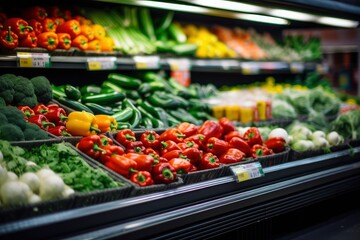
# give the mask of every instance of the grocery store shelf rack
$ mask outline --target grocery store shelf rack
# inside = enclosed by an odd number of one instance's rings
[[[189,70],[194,71],[238,72],[247,75],[282,73],[290,73],[295,74],[310,71],[317,71],[322,72],[327,71],[328,67],[326,64],[318,62],[292,62],[270,61],[245,61],[238,59],[205,59],[183,58],[177,58],[154,56],[116,57],[101,56],[97,57],[89,56],[52,56],[45,58],[50,64],[38,66],[31,65],[21,66],[20,57],[8,55],[10,56],[0,56],[0,68],[43,68],[66,69],[79,69],[92,71],[105,70],[140,70],[163,69],[169,70],[182,68],[181,64],[186,60]],[[30,56],[29,59],[34,58]]]
[[[39,239],[120,239],[175,239],[203,239],[207,237],[213,237],[245,226],[331,198],[360,189],[360,146],[354,148],[264,168],[265,176],[238,183],[230,176],[183,186],[169,190],[71,210],[7,223],[0,225],[0,239],[24,239],[28,236]]]

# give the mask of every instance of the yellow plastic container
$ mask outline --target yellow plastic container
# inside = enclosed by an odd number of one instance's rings
[[[265,100],[258,100],[257,103],[258,112],[259,120],[262,121],[267,120],[266,108],[266,104],[267,105]]]
[[[213,117],[218,118],[216,119],[220,119],[220,118],[225,116],[225,107],[223,106],[219,105],[217,106],[213,106],[212,109],[212,113]]]
[[[225,109],[225,117],[232,121],[238,121],[240,118],[240,107],[236,105],[229,105],[231,106],[226,106]]]

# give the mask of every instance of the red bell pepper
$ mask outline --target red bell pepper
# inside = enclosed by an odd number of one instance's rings
[[[154,163],[153,165],[157,164],[158,162],[159,164],[159,160],[160,156],[157,150],[155,150],[151,148],[147,148],[144,150],[144,154],[152,156],[154,159]]]
[[[5,27],[6,27],[10,26],[12,31],[20,38],[18,39],[26,38],[28,34],[32,31],[33,31],[33,28],[30,26],[29,25],[27,21],[21,18],[17,18],[13,17],[14,18],[8,18],[5,23]]]
[[[219,156],[225,152],[229,147],[229,146],[228,142],[225,141],[215,137],[212,137],[208,139],[207,144],[207,152],[210,152],[216,155],[217,156]]]
[[[47,49],[48,51],[52,51],[56,49],[57,47],[59,42],[57,34],[54,32],[43,32],[38,35],[37,34],[38,40],[38,46]]]
[[[240,150],[246,154],[246,157],[250,157],[250,154],[251,148],[248,143],[244,140],[238,137],[233,137],[229,142],[229,147],[231,148],[235,148]]]
[[[220,125],[223,127],[223,134],[226,134],[232,131],[235,131],[236,129],[232,121],[225,117],[223,117],[218,120]]]
[[[137,162],[132,159],[126,157],[122,155],[119,155],[115,154],[110,157],[109,161],[105,162],[105,166],[119,174],[128,179],[130,179],[130,178],[132,174],[137,172]]]
[[[177,174],[185,174],[189,172],[192,168],[192,164],[187,160],[183,158],[173,158],[168,161],[168,162],[175,170]]]
[[[168,160],[172,159],[173,158],[177,158],[181,157],[182,158],[187,158],[182,154],[182,150],[173,150],[169,151],[162,155],[162,157],[167,159]]]
[[[198,148],[201,149],[206,150],[206,141],[208,140],[204,138],[206,137],[202,134],[195,134],[191,136],[184,139],[184,142],[193,142],[198,145]]]
[[[70,136],[72,136],[67,130],[65,126],[61,125],[53,127],[49,127],[47,131],[52,134],[56,136],[72,137]]]
[[[47,114],[49,111],[48,107],[44,104],[40,104],[42,103],[38,104],[33,108],[33,109],[36,115],[37,114]]]
[[[177,180],[177,176],[176,171],[168,162],[160,162],[154,166],[152,172],[153,178],[155,183],[160,184],[169,184],[176,181]]]
[[[140,139],[140,140],[146,148],[148,148],[159,149],[160,145],[159,134],[152,130],[148,130],[141,134]]]
[[[133,174],[132,173],[130,180],[134,183],[138,184],[141,187],[150,186],[154,184],[154,182],[151,173],[147,171],[139,171]]]
[[[181,150],[179,146],[178,147],[177,143],[171,140],[166,140],[168,141],[163,141],[161,142],[160,155],[162,156],[166,153],[173,150]]]
[[[130,129],[121,129],[123,130],[119,130],[115,137],[116,141],[117,141],[125,147],[130,143],[136,141],[135,133]]]
[[[47,131],[50,126],[54,127],[55,125],[55,124],[49,121],[45,115],[41,114],[36,114],[38,115],[31,116],[26,120],[29,122],[31,122],[37,125],[42,129]]]
[[[70,34],[66,33],[57,33],[58,39],[59,39],[59,43],[57,47],[59,49],[69,50],[71,47],[71,39]]]
[[[102,149],[106,151],[105,152],[101,152],[98,159],[99,159],[100,162],[104,164],[110,160],[111,156],[115,155],[115,154],[119,155],[123,155],[124,153],[124,149],[121,147],[117,145],[104,145],[106,146],[101,146]]]
[[[154,159],[152,156],[144,154],[132,153],[126,153],[124,156],[133,160],[137,162],[137,166],[136,170],[143,171],[147,171],[151,172],[154,164]]]
[[[250,146],[251,147],[256,144],[262,145],[263,143],[263,142],[260,131],[259,130],[257,127],[251,127],[245,131],[243,138]]]
[[[46,32],[56,32],[57,26],[57,25],[53,19],[51,18],[45,18],[45,19],[41,21],[41,23],[43,27],[43,31]]]
[[[267,147],[263,145],[257,144],[256,144],[252,146],[251,150],[251,154],[252,158],[256,158],[258,157],[265,156],[273,154],[273,151]]]
[[[161,133],[159,138],[160,142],[170,140],[175,142],[176,143],[182,142],[185,139],[186,135],[181,132],[181,131],[176,128],[170,128]]]
[[[100,154],[104,154],[107,152],[102,148],[101,147],[102,143],[101,142],[101,138],[97,135],[88,135],[90,136],[82,137],[76,146],[78,149],[87,155],[92,158],[97,159],[99,158]]]
[[[102,146],[114,145],[113,144],[113,140],[109,137],[103,134],[99,134],[99,136],[101,140]]]
[[[278,153],[284,151],[286,146],[286,140],[284,138],[280,137],[272,137],[274,138],[270,138],[264,142],[265,146],[266,146],[270,149],[275,153]]]
[[[238,137],[242,139],[243,139],[243,137],[239,131],[235,130],[235,131],[228,132],[224,137],[224,140],[228,142],[230,142],[230,140],[234,137]]]
[[[184,150],[188,148],[198,148],[199,150],[199,145],[195,143],[195,142],[191,140],[192,141],[188,140],[184,140],[184,142],[178,143],[178,145],[180,148],[180,149]]]
[[[203,151],[198,149],[199,148],[191,147],[182,151],[182,155],[186,157],[193,165],[197,165],[201,160],[203,156]]]
[[[76,39],[74,38],[81,34],[81,31],[80,24],[77,20],[73,19],[70,20],[67,20],[62,24],[57,27],[57,33],[66,33],[70,34],[71,38],[72,39]]]
[[[52,108],[59,108],[60,106],[58,104],[54,103],[49,103],[46,105],[49,109]]]
[[[197,133],[198,128],[199,127],[195,125],[195,124],[187,122],[183,122],[181,123],[177,126],[175,127],[188,137],[193,135]]]
[[[35,7],[26,8],[23,13],[22,16],[26,19],[36,19],[37,21],[41,21],[45,19],[47,17],[47,13],[46,9],[40,6],[33,6]]]
[[[56,17],[52,19],[54,20],[54,21],[57,25],[58,26],[64,23],[65,21],[65,19],[61,17]]]
[[[230,164],[240,162],[246,159],[246,154],[239,150],[240,149],[233,148],[229,148],[228,150],[221,155],[219,159],[220,163],[226,164]]]
[[[25,119],[29,119],[28,118],[35,115],[35,113],[33,109],[31,107],[27,106],[17,106],[17,108],[23,112]]]
[[[198,165],[199,165],[199,169],[202,170],[216,168],[220,167],[220,163],[219,158],[215,155],[211,153],[205,153],[201,159],[201,160]]]
[[[19,44],[19,40],[17,35],[12,31],[10,25],[7,30],[8,31],[1,31],[0,43],[2,47],[9,49],[13,49],[17,47]]]
[[[33,29],[33,33],[34,31],[35,35],[37,35],[43,32],[43,26],[41,22],[35,19],[30,19],[29,21],[28,19],[28,23]]]
[[[126,147],[126,153],[134,153],[143,154],[145,150],[145,148],[142,142],[140,141],[133,141],[135,142],[130,142]]]
[[[48,105],[46,105],[47,109],[46,118],[47,116],[48,120],[54,123],[56,124],[54,125],[65,125],[68,117],[66,111],[61,107],[48,107]],[[46,111],[45,107],[44,109],[40,111]]]
[[[199,133],[205,136],[205,142],[210,138],[212,137],[221,138],[221,137],[223,133],[223,129],[219,122],[214,120],[207,120],[199,127],[198,132]]]
[[[36,36],[35,33],[36,32],[31,32],[24,38],[20,39],[19,44],[20,47],[34,48],[37,47],[37,41],[38,41]]]

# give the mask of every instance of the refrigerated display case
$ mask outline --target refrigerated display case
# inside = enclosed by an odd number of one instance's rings
[[[263,167],[263,176],[251,178],[245,181],[237,181],[236,176],[232,174],[214,179],[184,185],[156,192],[69,209],[0,223],[0,239],[7,239],[182,239],[201,239],[212,238],[265,221],[308,206],[341,196],[357,194],[360,188],[360,147],[356,142],[352,146],[338,151],[287,162],[276,165]],[[19,53],[11,54],[3,52],[0,57],[0,72],[31,76],[42,74],[52,77],[54,83],[74,82],[96,82],[110,71],[116,70],[129,73],[147,70],[159,70],[172,71],[172,56],[155,55],[143,56],[95,55],[87,56],[52,56],[47,53],[36,54],[30,53]],[[202,83],[204,78],[219,86],[223,84],[235,84],[241,81],[241,76],[248,81],[257,81],[264,76],[275,74],[296,76],[315,71],[322,72],[329,66],[320,61],[303,62],[265,61],[245,61],[238,59],[210,59],[184,58],[191,66],[192,81]],[[200,22],[223,21],[229,16],[231,24],[251,25],[257,28],[273,29],[276,35],[289,28],[329,28],[322,21],[313,19],[308,22],[290,19],[291,25],[273,26],[256,23],[252,24],[245,20],[234,20],[234,11],[220,10],[197,1],[176,1],[177,4],[184,3],[198,11],[208,9],[205,15],[194,12],[190,13],[179,13],[179,19],[195,20]],[[258,1],[259,7],[279,8],[341,18],[346,18],[355,22],[360,18],[360,6],[332,1],[310,1]],[[112,6],[124,4],[151,7],[154,1],[103,1],[79,1],[81,5]],[[26,65],[20,60],[29,59],[34,60],[38,56],[42,66]],[[166,11],[173,3],[163,1],[159,6],[166,8],[155,11]],[[224,78],[216,78],[224,75],[230,79],[226,83]],[[94,68],[94,62],[99,63]],[[40,5],[45,1],[38,1]]]

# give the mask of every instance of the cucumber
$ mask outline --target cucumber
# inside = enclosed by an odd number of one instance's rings
[[[50,86],[52,87],[52,94],[54,99],[59,99],[57,98],[64,97],[62,98],[66,97],[66,95],[64,91],[58,87],[54,85]]]
[[[62,97],[60,97],[56,99],[59,103],[66,106],[67,107],[72,109],[76,111],[85,111],[94,114],[94,112],[89,108],[85,105],[81,103],[81,102],[66,98]]]
[[[79,89],[69,84],[66,84],[64,89],[65,95],[66,93],[67,98],[77,101],[77,100],[81,99],[81,93]]]
[[[186,43],[187,39],[187,37],[180,27],[173,23],[171,23],[168,29],[169,33],[169,34],[176,42],[181,43]]]
[[[94,114],[100,114],[109,115],[113,115],[114,113],[114,111],[112,109],[104,107],[96,103],[93,103],[89,102],[84,104],[86,105],[86,106],[94,112]]]
[[[106,80],[106,81],[103,82],[101,88],[103,89],[110,88],[116,92],[126,92],[126,90],[111,82]]]
[[[184,43],[182,44],[178,44],[172,47],[171,52],[178,56],[193,56],[195,54],[198,47],[196,44]]]
[[[137,89],[141,84],[142,83],[141,80],[128,76],[116,73],[112,73],[108,74],[108,81],[109,81],[123,88],[130,89]]]
[[[87,85],[80,88],[80,90],[81,94],[94,93],[100,93],[102,89],[100,86],[94,85]]]
[[[126,96],[127,95],[123,92],[112,92],[110,93],[102,93],[94,95],[88,95],[84,96],[81,98],[81,102],[85,103],[92,102],[90,103],[105,104],[110,104],[115,102],[124,100]]]
[[[133,116],[134,112],[132,108],[128,107],[120,111],[116,112],[113,114],[112,115],[117,122],[125,122],[129,120]]]

